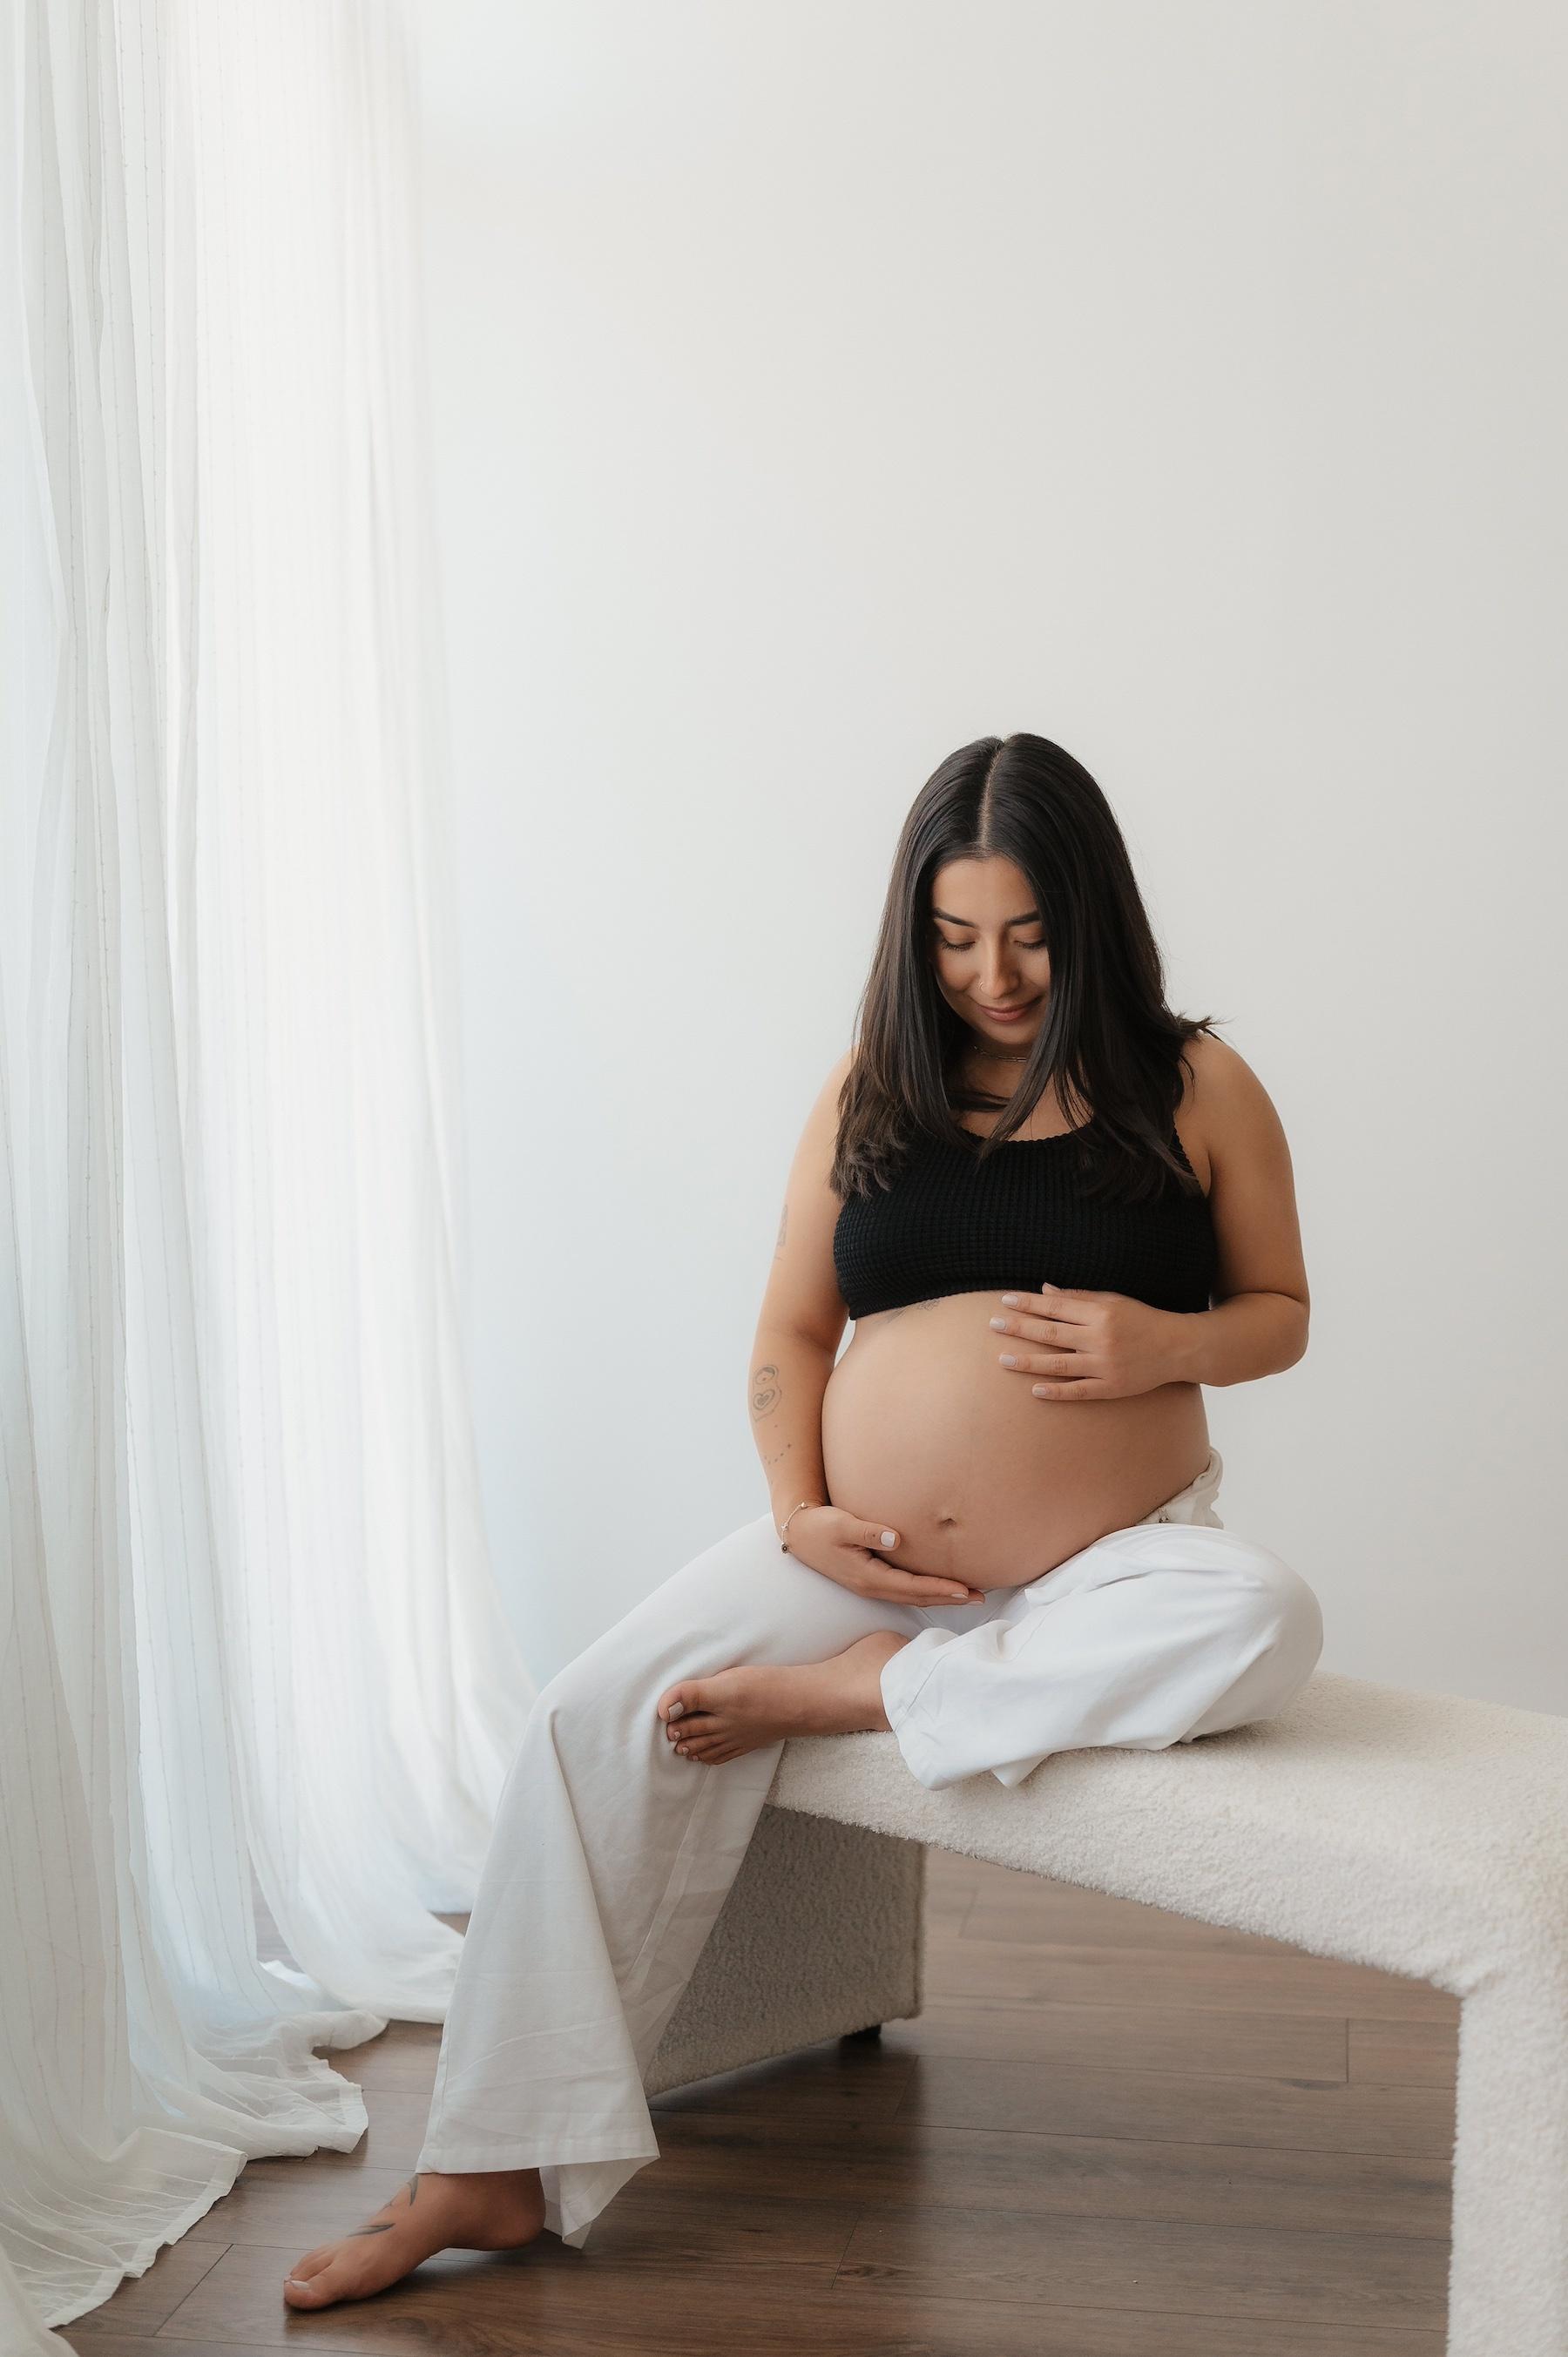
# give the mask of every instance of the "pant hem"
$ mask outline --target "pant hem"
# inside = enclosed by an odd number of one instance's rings
[[[422,2148],[416,2158],[416,2169],[436,2173],[493,2173],[529,2168],[557,2167],[619,2161],[651,2161],[660,2157],[657,2144],[629,2151],[624,2138],[596,2139],[562,2146],[553,2142],[546,2150],[518,2146],[504,2147],[499,2158],[494,2149],[470,2157],[460,2147]]]

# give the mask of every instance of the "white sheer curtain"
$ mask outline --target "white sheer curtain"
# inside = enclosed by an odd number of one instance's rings
[[[0,2347],[41,2350],[206,2212],[251,2156],[352,2147],[366,2124],[360,2091],[312,2052],[444,2013],[460,1941],[429,1911],[467,1909],[532,1686],[489,1577],[457,1332],[461,1286],[450,877],[417,278],[416,139],[407,24],[387,0],[13,0],[1,69],[13,156],[0,271],[0,431],[7,465],[0,622]],[[252,1869],[299,1969],[258,1959]]]

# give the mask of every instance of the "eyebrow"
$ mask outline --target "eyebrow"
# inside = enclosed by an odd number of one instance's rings
[[[931,913],[934,917],[961,927],[972,930],[978,930],[973,921],[933,907]],[[1039,920],[1039,911],[1032,909],[1004,921],[1004,927]]]

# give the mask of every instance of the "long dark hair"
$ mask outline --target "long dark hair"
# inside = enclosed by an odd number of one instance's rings
[[[857,1048],[839,1098],[839,1126],[830,1183],[841,1199],[887,1185],[918,1137],[962,1142],[983,1159],[1022,1126],[1053,1080],[1081,1153],[1087,1191],[1127,1201],[1199,1184],[1168,1145],[1187,1042],[1217,1019],[1182,1017],[1165,1005],[1163,963],[1118,823],[1096,780],[1058,744],[1034,734],[979,738],[946,758],[919,791],[900,833],[869,975],[857,1007]],[[1010,1099],[961,1087],[956,1068],[973,1033],[942,997],[932,966],[931,880],[947,861],[1002,855],[1030,881],[1052,969],[1047,1012]],[[1001,1109],[989,1138],[962,1128],[957,1112]]]

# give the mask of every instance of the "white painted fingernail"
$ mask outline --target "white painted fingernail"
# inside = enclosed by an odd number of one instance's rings
[[[897,1544],[897,1534],[890,1530],[884,1530],[881,1534],[881,1544],[887,1546]]]

